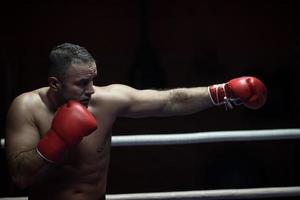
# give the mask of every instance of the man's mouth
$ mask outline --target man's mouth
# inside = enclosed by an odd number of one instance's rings
[[[90,100],[88,99],[84,99],[86,100],[82,100],[80,101],[83,105],[88,106]]]

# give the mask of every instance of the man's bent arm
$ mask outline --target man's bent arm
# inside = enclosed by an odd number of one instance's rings
[[[17,184],[19,187],[24,188],[28,186],[43,176],[45,171],[49,170],[51,166],[43,159],[38,154],[36,150],[36,146],[40,138],[36,125],[34,123],[32,111],[30,110],[30,106],[27,105],[29,97],[25,95],[21,95],[14,100],[8,112],[7,118],[6,131],[6,155],[9,169],[12,176],[13,182]]]

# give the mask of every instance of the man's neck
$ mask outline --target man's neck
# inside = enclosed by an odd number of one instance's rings
[[[55,112],[62,104],[59,101],[57,95],[56,91],[55,93],[50,87],[46,93],[46,97],[48,102],[48,105],[50,110]]]

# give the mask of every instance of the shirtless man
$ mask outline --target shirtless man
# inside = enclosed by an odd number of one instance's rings
[[[22,94],[14,99],[8,112],[6,131],[6,146],[7,158],[13,182],[21,188],[28,188],[29,199],[74,200],[94,200],[105,199],[107,174],[109,162],[111,139],[111,127],[118,116],[137,118],[152,116],[160,117],[191,114],[211,107],[215,105],[225,105],[229,108],[238,103],[242,104],[251,109],[257,109],[265,103],[267,90],[262,82],[253,77],[242,77],[234,79],[224,84],[213,85],[208,87],[181,88],[162,91],[154,90],[137,90],[127,86],[118,84],[101,87],[93,86],[93,80],[97,75],[97,68],[94,59],[86,49],[77,45],[65,43],[54,48],[49,55],[50,65],[50,74],[48,80],[49,86]]]

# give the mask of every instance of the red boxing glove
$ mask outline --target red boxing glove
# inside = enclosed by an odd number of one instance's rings
[[[267,97],[267,90],[264,84],[258,79],[254,77],[241,77],[233,79],[226,83],[209,86],[208,89],[212,102],[216,105],[220,105],[225,104],[226,107],[233,108],[233,104],[236,105],[244,104],[248,108],[253,109],[257,109],[261,107],[265,104]]]
[[[61,158],[66,149],[74,146],[80,143],[83,137],[88,135],[97,129],[97,124],[96,120],[92,114],[88,111],[86,107],[75,101],[71,100],[66,104],[62,106],[57,110],[52,122],[52,126],[45,136],[40,140],[37,146],[37,151],[42,157],[50,162],[58,162]]]

